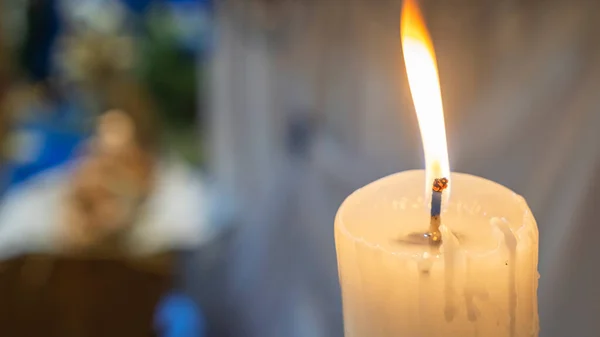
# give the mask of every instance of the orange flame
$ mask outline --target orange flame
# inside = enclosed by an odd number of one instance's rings
[[[401,37],[403,52],[410,89],[418,119],[424,150],[426,165],[426,180],[425,185],[426,191],[430,191],[435,178],[449,177],[450,172],[442,101],[437,64],[433,44],[421,12],[415,0],[405,0],[402,11],[401,20]]]

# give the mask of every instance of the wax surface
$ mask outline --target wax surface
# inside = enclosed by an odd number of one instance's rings
[[[425,171],[407,171],[381,179],[358,190],[346,199],[336,215],[335,231],[338,266],[343,299],[345,333],[346,337],[473,337],[538,337],[537,290],[538,232],[536,223],[524,199],[507,188],[485,179],[465,174],[453,173],[450,178],[452,189],[442,205],[442,245],[437,248],[411,240],[415,233],[427,232],[430,218],[429,206],[423,195]]]

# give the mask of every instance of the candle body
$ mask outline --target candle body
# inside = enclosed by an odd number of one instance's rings
[[[429,206],[423,196],[424,171],[407,171],[381,179],[358,190],[346,199],[336,215],[335,234],[339,274],[343,300],[345,337],[533,337],[538,336],[537,286],[538,240],[537,225],[524,199],[503,186],[479,177],[456,173],[451,174],[452,194],[442,207],[442,245],[438,248],[408,240],[412,233],[426,233],[429,222]]]

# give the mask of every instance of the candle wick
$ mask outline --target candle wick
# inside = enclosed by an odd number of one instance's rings
[[[427,235],[430,239],[430,243],[438,245],[442,240],[442,236],[440,231],[441,219],[441,213],[442,193],[448,186],[448,178],[435,178],[432,187],[431,212],[431,218],[429,231]]]

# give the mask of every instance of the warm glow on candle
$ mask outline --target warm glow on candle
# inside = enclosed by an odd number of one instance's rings
[[[416,0],[404,0],[401,18],[401,39],[410,89],[418,119],[425,154],[426,170],[407,171],[385,177],[358,189],[347,198],[337,212],[335,223],[335,240],[344,318],[344,333],[346,337],[366,337],[429,336],[464,337],[486,336],[503,337],[537,337],[539,332],[537,299],[538,229],[524,198],[497,183],[479,177],[458,173],[450,174],[442,100],[436,59],[432,42]],[[455,187],[452,201],[448,201],[450,181]],[[425,228],[425,210],[430,210],[429,228]],[[430,204],[423,204],[422,182],[425,181],[425,198]]]
[[[436,59],[432,42],[420,10],[417,5],[416,0],[405,0],[401,18],[401,37],[406,68],[410,89],[418,119],[424,150],[426,165],[426,175],[425,188],[429,195],[434,178],[449,177],[450,173],[447,146],[443,108]]]

